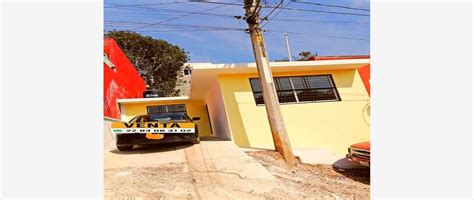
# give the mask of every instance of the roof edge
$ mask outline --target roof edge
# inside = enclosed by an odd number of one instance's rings
[[[117,103],[121,104],[134,103],[142,103],[157,102],[176,101],[184,100],[188,100],[190,99],[189,96],[181,96],[177,97],[166,97],[148,98],[139,98],[121,99],[117,99]]]

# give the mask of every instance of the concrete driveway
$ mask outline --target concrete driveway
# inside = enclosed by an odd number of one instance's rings
[[[225,141],[214,138],[204,138],[200,144],[194,145],[185,144],[148,147],[135,149],[127,152],[121,152],[115,149],[106,148],[104,153],[105,195],[106,199],[158,199],[162,198],[183,199],[263,199],[265,195],[270,193],[278,187],[278,182],[275,177],[253,158],[237,147],[230,141]]]

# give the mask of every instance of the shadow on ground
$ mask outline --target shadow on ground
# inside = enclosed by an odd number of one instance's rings
[[[200,137],[200,140],[203,141],[231,141],[227,139],[218,138],[220,137],[208,136],[203,136],[205,137]]]
[[[335,167],[333,166],[334,171],[348,178],[361,183],[368,185],[370,185],[370,169],[369,167],[365,167],[353,168],[346,169]]]
[[[153,144],[143,145],[135,145],[133,149],[134,150],[126,151],[120,151],[117,149],[110,150],[111,153],[118,154],[140,154],[153,153],[162,152],[173,151],[187,148],[192,146],[194,145],[187,142],[179,142],[177,143]],[[208,136],[204,137],[201,137],[200,140],[203,141],[211,141],[209,142],[218,141],[229,141],[227,140],[216,137]]]
[[[188,148],[194,145],[192,144],[182,142],[184,143],[180,143],[160,144],[138,145],[134,146],[133,150],[125,151],[120,151],[117,149],[110,150],[111,153],[118,154],[143,154],[152,153],[165,152],[178,150]]]

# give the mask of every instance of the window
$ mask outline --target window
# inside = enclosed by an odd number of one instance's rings
[[[278,99],[281,104],[297,102],[309,102],[332,101],[340,101],[340,98],[338,94],[337,89],[332,79],[331,75],[316,75],[314,76],[305,76],[283,77],[274,77],[274,82],[278,97]],[[251,78],[250,81],[255,101],[257,105],[263,105],[264,103],[261,86],[258,78]]]
[[[143,116],[142,122],[146,122],[161,121],[180,120],[189,120],[190,118],[183,112],[173,112],[175,113],[170,113],[152,114]]]
[[[161,105],[151,106],[147,106],[147,112],[148,114],[155,113],[163,113],[180,112],[186,112],[186,109],[185,104],[176,104],[172,105]]]
[[[190,120],[189,116],[184,112],[175,112],[173,113],[167,113],[153,114],[143,115],[137,116],[132,119],[131,119],[129,123],[139,123],[148,122],[161,121],[180,120]]]

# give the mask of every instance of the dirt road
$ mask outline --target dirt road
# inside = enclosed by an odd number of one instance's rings
[[[208,139],[197,145],[168,145],[164,147],[151,147],[140,148],[126,153],[111,149],[105,149],[105,173],[105,199],[112,199],[283,199],[291,198],[328,199],[336,199],[348,197],[355,197],[359,199],[367,199],[369,184],[347,178],[342,174],[333,171],[332,177],[316,173],[313,180],[310,175],[301,171],[295,171],[299,175],[295,176],[293,172],[280,166],[276,168],[268,167],[279,162],[274,156],[263,153],[261,154],[252,152],[250,156],[231,142]],[[330,182],[334,184],[312,184],[311,180]]]

